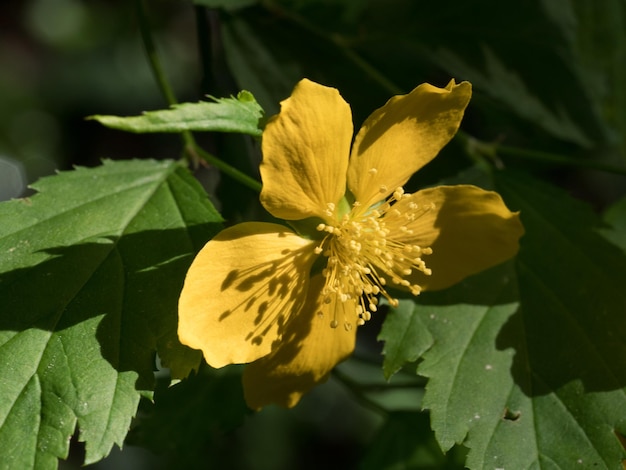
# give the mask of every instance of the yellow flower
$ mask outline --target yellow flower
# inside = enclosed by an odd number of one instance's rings
[[[440,289],[514,256],[523,230],[516,213],[509,212],[498,194],[467,185],[436,187],[405,195],[402,187],[413,174],[432,159],[457,131],[471,94],[471,84],[452,82],[442,89],[424,83],[407,95],[394,97],[367,119],[352,142],[353,128],[350,108],[336,90],[302,79],[263,133],[261,175],[264,183],[260,201],[273,216],[289,221],[295,231],[279,224],[251,222],[228,227],[205,245],[189,268],[179,303],[179,337],[182,343],[202,351],[207,362],[214,367],[246,362],[243,379],[245,398],[250,407],[257,409],[271,403],[293,407],[306,392],[326,378],[333,367],[354,351],[356,329],[376,311],[379,294],[396,304],[389,287],[405,289],[416,295],[423,289]]]

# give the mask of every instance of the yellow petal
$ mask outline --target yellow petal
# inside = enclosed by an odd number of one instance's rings
[[[314,244],[298,236],[281,225],[251,222],[237,225],[223,231],[205,245],[195,258],[187,274],[179,301],[179,319],[178,334],[181,342],[193,348],[202,350],[207,363],[214,367],[221,367],[228,364],[251,362],[270,353],[283,334],[290,315],[297,313],[303,304],[308,286],[309,272],[315,257],[313,253]]]
[[[362,207],[366,208],[388,196],[397,188],[404,185],[415,172],[432,160],[449,141],[457,131],[471,95],[471,85],[468,81],[456,85],[453,79],[444,89],[427,84],[422,84],[406,95],[392,97],[382,108],[377,110],[366,120],[356,136],[349,164],[348,175],[348,187]]]
[[[325,280],[320,275],[313,277],[305,307],[290,319],[281,345],[271,354],[245,367],[243,378],[245,400],[252,409],[259,409],[270,404],[277,404],[287,407],[294,407],[303,395],[316,385],[326,380],[329,373],[337,364],[351,354],[355,348],[356,326],[355,302],[351,301],[323,303],[320,294]],[[331,328],[330,323],[335,317],[339,323],[336,328]],[[345,321],[351,322],[351,328],[344,327]]]
[[[514,256],[519,248],[518,240],[523,235],[524,230],[517,213],[509,211],[500,196],[496,193],[468,185],[442,186],[420,191],[401,201],[393,206],[401,212],[409,212],[408,205],[412,202],[417,203],[419,215],[415,221],[407,225],[413,236],[397,230],[391,238],[406,243],[432,248],[433,254],[421,257],[432,271],[432,275],[428,276],[416,272],[408,279],[412,284],[416,283],[424,289],[433,290],[445,288],[458,282],[466,277],[496,265]]]
[[[262,137],[262,147],[263,159],[260,169],[263,182],[263,187],[260,198],[266,209],[274,216],[286,220],[298,220],[314,216],[328,218],[324,213],[328,208],[329,203],[336,204],[345,192],[345,180],[353,129],[350,107],[334,88],[325,87],[305,79],[297,84],[290,98],[281,103],[281,111],[268,122]]]

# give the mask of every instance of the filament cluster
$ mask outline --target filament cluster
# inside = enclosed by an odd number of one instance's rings
[[[384,202],[364,212],[358,201],[354,203],[351,211],[338,218],[335,224],[320,223],[316,229],[327,234],[314,251],[328,259],[322,273],[326,281],[322,293],[326,302],[331,302],[331,295],[344,302],[350,299],[356,302],[357,325],[363,325],[378,308],[378,298],[379,294],[386,298],[393,307],[399,302],[386,291],[389,283],[408,290],[414,295],[418,295],[421,290],[420,286],[406,279],[416,270],[428,275],[432,274],[421,257],[432,253],[431,248],[403,242],[413,234],[410,225],[425,211],[433,209],[432,205],[422,205],[406,198],[413,198],[400,187]],[[335,204],[328,203],[328,215],[334,214]],[[344,326],[348,329],[353,328],[350,319],[344,319]],[[331,322],[331,327],[338,327],[339,321],[335,317]],[[369,174],[376,174],[375,169],[371,169]],[[386,188],[380,187],[381,192],[387,192]],[[397,203],[404,200],[403,204]]]

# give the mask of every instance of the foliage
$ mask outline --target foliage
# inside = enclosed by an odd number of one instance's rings
[[[626,430],[626,117],[626,6],[618,0],[593,3],[541,0],[513,4],[486,0],[450,2],[302,0],[197,0],[175,6],[136,0],[139,24],[158,33],[160,50],[143,40],[157,83],[169,75],[184,103],[157,101],[122,80],[97,46],[106,33],[82,28],[73,42],[65,38],[62,68],[74,74],[48,73],[45,86],[57,92],[27,94],[10,72],[0,86],[6,105],[0,116],[0,147],[32,165],[19,122],[8,119],[21,108],[36,107],[38,96],[56,96],[58,113],[70,106],[93,119],[83,124],[98,128],[96,142],[120,142],[119,160],[98,160],[114,147],[84,147],[89,155],[69,162],[79,165],[33,183],[34,195],[0,203],[0,468],[54,469],[85,447],[84,464],[96,463],[125,442],[164,456],[165,468],[405,468],[622,468]],[[403,299],[396,308],[385,305],[359,333],[356,355],[292,410],[265,409],[255,414],[244,406],[238,367],[213,370],[204,365],[200,354],[179,344],[177,337],[177,303],[186,272],[196,252],[228,222],[266,219],[255,193],[263,125],[302,76],[338,88],[352,107],[356,125],[389,98],[427,81],[442,87],[452,78],[472,81],[475,93],[458,136],[437,159],[409,182],[407,191],[441,182],[473,184],[499,192],[509,208],[519,211],[526,232],[517,258],[441,291]],[[167,48],[181,40],[181,20],[197,26],[202,90],[181,62],[193,44],[178,55]],[[124,18],[130,13],[122,3],[112,10],[84,10],[84,18]],[[104,65],[94,74],[73,61],[81,47]],[[37,148],[54,147],[49,132],[27,132]],[[134,29],[118,37],[139,48]],[[68,138],[85,145],[80,132],[72,128]],[[147,159],[152,151],[168,153],[163,159]],[[175,144],[155,133],[175,133]],[[201,101],[206,95],[231,97]]]
[[[125,131],[139,133],[200,131],[234,132],[258,136],[262,134],[262,129],[259,125],[262,118],[262,109],[249,92],[243,91],[234,98],[228,98],[214,99],[214,102],[187,103],[173,106],[170,110],[146,112],[140,116],[126,117],[96,115],[91,118],[108,127]]]

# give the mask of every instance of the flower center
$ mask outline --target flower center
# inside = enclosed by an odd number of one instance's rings
[[[356,301],[357,324],[362,325],[371,318],[371,314],[377,311],[378,295],[382,294],[392,306],[398,306],[398,300],[390,295],[386,288],[388,282],[407,289],[414,295],[418,295],[422,288],[406,279],[416,270],[428,275],[432,274],[420,256],[433,253],[431,249],[400,241],[413,233],[409,225],[425,211],[432,209],[431,205],[421,206],[412,201],[402,205],[402,211],[395,207],[397,202],[412,196],[404,193],[403,188],[398,188],[388,200],[367,212],[363,213],[358,202],[354,203],[352,211],[342,216],[336,225],[320,224],[316,227],[318,231],[327,233],[322,242],[316,249],[316,254],[321,254],[327,258],[326,268],[321,272],[325,279],[325,285],[322,294],[326,297],[325,301],[330,302],[330,295],[336,295],[338,299],[344,302],[351,299]],[[339,324],[335,317],[330,323],[333,328]],[[348,319],[344,324],[348,330],[352,325]],[[328,204],[329,210],[334,209],[334,204]]]

